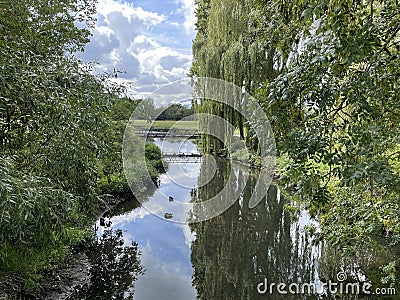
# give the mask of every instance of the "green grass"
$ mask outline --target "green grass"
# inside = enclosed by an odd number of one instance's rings
[[[152,125],[153,129],[169,129],[173,126],[175,129],[192,130],[198,131],[199,127],[198,121],[182,121],[165,120],[161,121],[154,121]],[[149,125],[146,120],[135,120],[133,125],[140,127],[146,127]]]

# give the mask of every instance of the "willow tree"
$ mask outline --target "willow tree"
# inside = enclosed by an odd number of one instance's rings
[[[243,62],[247,60],[243,42],[245,35],[247,24],[246,14],[246,7],[241,3],[237,1],[210,1],[199,1],[197,13],[198,21],[196,25],[198,33],[193,44],[194,60],[191,73],[195,76],[223,79],[242,87],[246,76]],[[216,115],[237,126],[240,130],[242,139],[244,137],[243,126],[243,121],[241,115],[234,111],[232,107],[206,99],[201,99],[198,112]],[[206,150],[213,150],[217,151],[224,147],[221,142],[210,136],[205,136],[204,139]],[[200,120],[200,126],[210,126],[205,119]],[[233,102],[238,103],[243,99],[232,99]]]
[[[364,245],[385,247],[395,254],[399,243],[400,230],[399,223],[399,137],[400,96],[399,77],[400,12],[397,0],[374,1],[288,1],[284,0],[224,1],[211,1],[199,6],[199,10],[206,8],[204,12],[198,11],[198,33],[193,45],[194,54],[193,75],[215,77],[230,81],[242,87],[257,98],[267,114],[273,128],[279,154],[289,157],[291,164],[287,166],[288,181],[296,183],[296,193],[313,212],[319,215],[324,233],[329,241],[344,248],[353,255],[358,252],[357,246]],[[198,110],[211,113],[215,111],[229,120],[236,120],[229,111],[205,99]],[[384,267],[388,280],[395,281],[399,260],[398,256]],[[247,136],[248,142],[254,150],[257,145]],[[258,120],[245,120],[252,125],[257,125]],[[240,122],[236,121],[235,126],[240,127]]]
[[[211,77],[225,80],[238,86],[251,95],[255,95],[260,85],[277,77],[284,69],[294,42],[297,37],[293,32],[295,12],[288,12],[284,5],[274,1],[242,1],[232,0],[216,1],[198,1],[196,30],[197,34],[193,44],[194,61],[191,72],[193,77]],[[233,109],[206,99],[202,99],[201,103],[197,104],[198,111],[203,113],[214,114],[223,118],[238,128],[242,139],[246,139],[248,145],[255,153],[258,147],[257,142],[252,136],[249,126],[253,120],[244,120],[242,115]],[[204,141],[207,151],[211,148],[220,149],[223,145],[211,137],[205,136]],[[232,106],[241,108],[246,99],[238,95],[233,95]],[[200,125],[204,127],[211,126],[201,119]]]
[[[358,247],[369,247],[388,253],[386,263],[387,281],[399,283],[398,274],[388,266],[398,266],[400,260],[397,253],[400,230],[398,213],[399,207],[399,141],[398,137],[400,109],[399,102],[399,69],[400,15],[398,1],[355,1],[347,2],[325,1],[321,2],[309,2],[301,11],[303,22],[296,31],[302,34],[295,52],[282,74],[259,90],[262,99],[268,104],[270,116],[277,121],[274,127],[280,151],[290,157],[292,163],[287,170],[291,180],[297,182],[298,192],[314,213],[319,214],[325,235],[330,242],[345,249],[347,254],[363,255]]]

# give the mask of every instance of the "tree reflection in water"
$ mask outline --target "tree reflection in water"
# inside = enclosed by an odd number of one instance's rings
[[[268,189],[266,200],[261,201],[254,209],[247,207],[257,180],[257,176],[251,176],[237,168],[233,168],[225,161],[217,161],[218,169],[211,181],[198,189],[192,191],[192,202],[198,202],[216,195],[221,191],[231,171],[235,177],[238,185],[247,183],[241,197],[227,211],[215,218],[205,222],[190,224],[191,230],[197,236],[191,247],[191,259],[194,270],[192,283],[196,288],[199,299],[308,299],[306,296],[292,295],[262,295],[257,292],[257,285],[267,277],[268,283],[311,283],[318,277],[317,273],[316,253],[312,251],[309,238],[303,231],[299,222],[292,220],[290,214],[284,211],[284,198],[280,196],[279,191],[274,185]],[[200,177],[209,178],[207,161],[203,161]],[[230,197],[230,192],[228,188],[221,197]],[[315,296],[308,298],[315,299]]]
[[[90,275],[90,282],[69,299],[83,299],[87,300],[102,299],[106,300],[133,299],[134,291],[134,283],[139,275],[145,274],[139,257],[141,253],[138,249],[137,242],[132,242],[131,246],[125,246],[123,236],[122,230],[113,231],[110,229],[106,229],[100,238],[91,245],[88,249],[88,256],[91,264]]]

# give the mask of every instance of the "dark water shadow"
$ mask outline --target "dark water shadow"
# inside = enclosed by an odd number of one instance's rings
[[[140,275],[143,275],[145,271],[141,263],[140,257],[141,253],[138,249],[137,242],[132,242],[128,247],[124,243],[123,232],[119,229],[114,231],[110,229],[106,229],[100,237],[88,247],[87,252],[91,265],[90,274],[90,279],[89,283],[76,290],[73,295],[68,299],[73,300],[90,300],[101,299],[108,300],[113,299],[117,300],[124,299],[133,299],[134,291],[134,283]]]

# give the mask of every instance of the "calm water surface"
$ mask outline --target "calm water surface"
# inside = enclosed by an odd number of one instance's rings
[[[248,203],[256,182],[257,174],[249,174],[241,165],[231,165],[229,161],[204,157],[201,161],[186,163],[169,163],[168,173],[161,175],[159,187],[142,207],[131,201],[122,204],[108,216],[113,230],[122,229],[124,245],[129,245],[135,240],[141,252],[141,263],[145,270],[143,275],[139,275],[134,284],[134,298],[142,300],[167,299],[289,299],[317,299],[317,296],[285,295],[273,294],[260,294],[257,290],[258,285],[266,281],[270,283],[313,283],[320,290],[325,273],[333,272],[327,267],[319,264],[324,251],[309,238],[305,230],[312,222],[305,211],[294,217],[284,209],[285,200],[278,188],[274,186],[269,187],[266,199],[252,209],[248,208]],[[188,225],[172,221],[188,219],[189,210],[180,203],[190,203],[213,197],[219,193],[231,171],[239,184],[248,181],[239,199],[226,211],[221,215],[208,221]],[[158,140],[154,142],[160,146],[163,152],[198,152],[196,145],[190,141]],[[162,217],[166,211],[174,215],[170,221]],[[100,226],[99,235],[108,228]],[[169,196],[174,198],[173,202],[168,201]],[[199,188],[198,182],[206,183]]]

